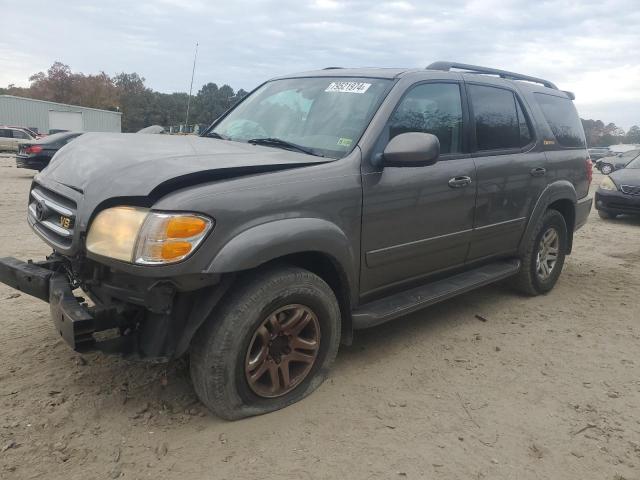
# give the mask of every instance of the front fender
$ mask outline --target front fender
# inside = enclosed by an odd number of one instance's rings
[[[349,283],[348,287],[352,292],[356,286],[358,267],[356,258],[350,241],[343,231],[335,224],[323,219],[315,218],[290,218],[270,222],[255,226],[242,232],[225,244],[214,258],[207,269],[207,273],[228,273],[255,268],[269,261],[292,254],[306,252],[319,252],[329,256],[336,261],[343,271]]]

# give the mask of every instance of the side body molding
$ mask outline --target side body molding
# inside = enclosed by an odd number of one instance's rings
[[[576,191],[572,183],[566,180],[559,180],[549,184],[541,194],[538,199],[529,218],[528,222],[519,244],[519,253],[522,254],[525,247],[525,239],[527,239],[535,227],[538,220],[544,213],[551,204],[559,200],[569,200],[575,206],[577,202],[577,198]],[[573,230],[573,225],[568,225],[569,229]],[[570,246],[572,241],[570,238]]]
[[[207,269],[207,273],[221,273],[236,272],[257,267],[269,261],[291,254],[306,252],[318,252],[331,257],[349,284],[344,286],[349,290],[352,299],[358,299],[358,274],[359,268],[353,247],[349,239],[339,227],[333,223],[319,218],[289,218],[269,222],[252,227],[240,233],[222,247]]]

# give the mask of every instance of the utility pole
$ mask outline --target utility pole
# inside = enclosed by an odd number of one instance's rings
[[[194,58],[193,64],[191,81],[188,100],[186,113],[185,126],[185,130],[188,129],[188,121],[189,117],[190,103],[192,92],[193,82],[195,70],[197,56],[198,48],[198,43],[196,43]]]

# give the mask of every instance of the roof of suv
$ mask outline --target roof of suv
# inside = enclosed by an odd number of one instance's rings
[[[314,70],[276,77],[278,79],[301,77],[355,77],[393,79],[412,74],[431,72],[437,72],[441,75],[449,73],[452,77],[459,78],[462,73],[465,79],[474,74],[488,79],[499,80],[518,80],[523,81],[523,85],[529,84],[538,88],[553,90],[566,94],[571,100],[575,99],[573,93],[559,90],[557,86],[548,80],[503,70],[492,68],[453,62],[437,61],[424,68],[377,68],[373,67],[357,68],[328,67],[321,70]]]

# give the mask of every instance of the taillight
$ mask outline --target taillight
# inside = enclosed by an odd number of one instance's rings
[[[42,152],[42,147],[38,145],[33,145],[29,146],[23,151],[27,154],[34,154]]]
[[[586,170],[588,183],[591,184],[593,177],[593,164],[590,158],[588,157],[587,156],[586,163]]]

